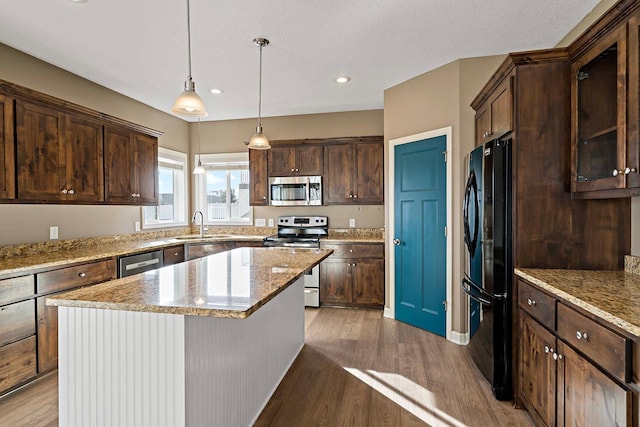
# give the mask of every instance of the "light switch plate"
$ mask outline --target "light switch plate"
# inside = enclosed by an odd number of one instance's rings
[[[259,218],[255,219],[255,226],[258,227],[264,227],[266,224],[266,222],[264,218]]]
[[[353,219],[349,219],[349,227],[354,228],[356,226],[355,223],[355,219],[351,218]]]
[[[50,229],[50,240],[57,240],[58,238],[58,226],[51,226]]]
[[[135,231],[138,232],[136,231],[141,231],[141,225],[140,221],[136,221],[134,224]]]
[[[268,220],[268,226],[270,227],[274,227],[274,220],[275,219],[271,218],[269,219]]]

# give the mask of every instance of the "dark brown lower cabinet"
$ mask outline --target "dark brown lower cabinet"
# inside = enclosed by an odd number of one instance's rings
[[[619,373],[631,369],[631,361],[626,352],[625,337],[608,328],[604,320],[589,318],[551,295],[544,294],[544,298],[540,298],[542,291],[530,283],[518,279],[519,328],[517,332],[519,353],[517,360],[518,370],[518,399],[530,413],[537,426],[633,426],[637,410],[632,404],[634,394],[631,387]],[[542,314],[552,313],[554,321],[543,324],[538,322],[544,320]],[[581,318],[580,322],[570,323],[574,317]],[[616,346],[609,343],[621,341],[622,345]],[[614,364],[607,364],[609,360],[619,360]]]
[[[520,364],[519,379],[521,390],[521,396],[529,412],[536,417],[540,418],[545,425],[554,427],[556,420],[556,363],[552,356],[557,338],[531,317],[523,313],[520,319]]]
[[[558,426],[631,426],[631,403],[632,393],[621,386],[602,372],[595,366],[579,355],[559,339],[558,346]]]
[[[384,261],[383,254],[384,246],[380,244],[324,244],[320,247],[324,249],[333,249],[335,253],[320,264],[320,304],[331,305],[357,306],[370,307],[380,307],[384,305]]]
[[[54,306],[46,306],[45,301],[47,297],[39,297],[37,300],[38,338],[38,373],[42,373],[58,367],[58,307]]]
[[[0,347],[0,394],[25,382],[36,376],[36,337],[32,336],[22,340]]]

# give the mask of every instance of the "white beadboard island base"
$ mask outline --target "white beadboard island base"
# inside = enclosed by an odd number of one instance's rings
[[[304,308],[303,279],[299,279],[248,317],[241,319],[59,306],[59,421],[61,426],[176,426],[250,426],[259,415],[304,344]]]

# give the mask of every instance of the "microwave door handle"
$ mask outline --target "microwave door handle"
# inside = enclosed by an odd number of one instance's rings
[[[306,177],[306,204],[309,205],[310,203],[311,198],[310,195],[310,178],[308,177]]]

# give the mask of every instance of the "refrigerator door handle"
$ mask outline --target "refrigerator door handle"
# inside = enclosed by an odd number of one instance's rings
[[[481,285],[476,284],[466,273],[462,283],[466,282],[471,289],[477,294],[479,294],[485,298],[492,300],[498,300],[505,299],[507,295],[501,294],[494,294],[487,292]]]
[[[462,281],[461,285],[462,289],[469,297],[478,302],[487,306],[491,306],[492,304],[490,300],[485,298],[480,294],[476,292],[474,287],[472,287],[472,282],[465,277]]]
[[[478,236],[479,218],[479,211],[477,181],[474,170],[471,170],[466,184],[463,205],[463,215],[464,237],[464,241],[472,258],[475,254],[476,245]],[[474,223],[473,236],[472,238],[470,228],[469,208],[471,203],[473,203],[474,211],[474,218],[472,219]],[[473,193],[473,201],[472,198],[472,191]]]

